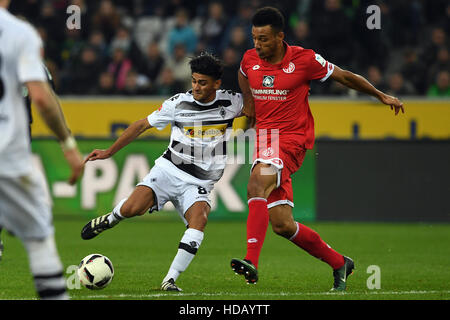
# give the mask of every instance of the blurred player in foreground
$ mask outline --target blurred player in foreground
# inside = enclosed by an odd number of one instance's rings
[[[31,100],[29,96],[27,88],[25,87],[23,91],[24,96],[25,100],[25,104],[27,112],[29,125],[28,128],[28,133],[30,144],[31,142],[31,127],[33,119],[32,118],[31,104]],[[42,66],[45,72],[47,79],[48,83],[50,84],[52,89],[54,89],[54,83],[52,77],[50,73],[45,65]],[[3,229],[1,225],[0,226],[0,262],[2,259],[4,249],[4,245],[2,240],[1,239],[1,234]],[[47,194],[46,195],[51,202],[50,197],[50,196],[51,195]]]
[[[308,93],[311,80],[318,80],[322,82],[330,78],[348,87],[375,97],[395,111],[396,116],[400,110],[404,112],[403,104],[396,98],[385,94],[374,87],[364,78],[334,65],[312,50],[296,46],[289,46],[284,40],[284,19],[279,10],[271,7],[258,9],[252,20],[252,34],[255,48],[244,53],[238,78],[245,102],[253,100],[256,119],[257,143],[252,170],[248,185],[247,252],[245,259],[231,259],[231,267],[237,273],[243,275],[248,283],[256,283],[258,279],[257,267],[260,254],[270,220],[274,232],[286,238],[313,256],[332,266],[334,281],[332,290],[342,291],[346,289],[346,280],[354,268],[354,262],[334,250],[322,240],[318,233],[304,225],[294,221],[292,213],[293,201],[292,183],[290,176],[300,168],[307,149],[312,149],[314,142],[314,123],[308,102]]]
[[[48,83],[42,60],[42,42],[37,33],[30,25],[12,16],[6,9],[9,4],[8,0],[0,0],[0,170],[0,226],[8,230],[22,241],[27,252],[31,271],[38,295],[43,299],[68,299],[63,272],[63,267],[57,252],[54,237],[51,209],[45,195],[45,184],[37,170],[32,164],[32,157],[29,139],[29,120],[22,92],[23,84],[27,89],[30,97],[47,125],[60,141],[64,155],[72,171],[69,183],[74,184],[82,174],[83,160],[71,135],[58,102]]]
[[[226,162],[226,142],[231,135],[233,119],[242,115],[243,103],[241,94],[219,89],[223,70],[222,63],[212,55],[204,54],[190,60],[192,75],[192,90],[186,93],[180,93],[165,101],[159,109],[148,116],[131,124],[108,150],[93,150],[85,160],[90,161],[109,158],[147,130],[154,127],[161,130],[171,123],[171,132],[170,145],[163,155],[157,159],[149,174],[138,184],[132,194],[119,202],[112,212],[92,220],[84,226],[81,232],[82,239],[91,239],[100,233],[117,225],[121,220],[161,209],[167,201],[171,201],[188,229],[184,233],[179,244],[178,250],[168,272],[161,285],[163,291],[182,291],[175,283],[179,276],[190,264],[203,240],[205,228],[210,210],[210,202],[209,195],[214,185],[222,176]]]

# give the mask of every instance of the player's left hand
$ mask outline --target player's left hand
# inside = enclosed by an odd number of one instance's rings
[[[81,176],[83,174],[84,164],[82,157],[78,149],[74,148],[69,150],[64,151],[64,156],[66,160],[71,168],[72,173],[69,179],[69,184],[73,186],[76,182]]]
[[[387,95],[383,95],[381,99],[381,102],[385,104],[390,106],[391,110],[395,110],[395,115],[398,115],[401,109],[402,113],[405,113],[403,103],[397,98],[393,96]]]

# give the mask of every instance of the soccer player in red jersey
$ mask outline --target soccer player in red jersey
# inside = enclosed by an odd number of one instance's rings
[[[311,80],[325,81],[330,78],[348,87],[375,97],[384,104],[389,105],[396,115],[400,112],[404,113],[403,104],[395,97],[390,96],[378,90],[365,79],[357,74],[341,69],[310,49],[288,45],[284,40],[284,18],[277,8],[263,7],[256,12],[252,20],[252,35],[255,47],[244,54],[238,76],[239,84],[244,95],[245,105],[253,105],[256,122],[257,138],[253,165],[247,189],[249,212],[247,220],[247,253],[245,259],[231,259],[231,267],[237,273],[243,275],[248,283],[256,283],[258,276],[257,268],[260,253],[270,220],[274,232],[288,239],[302,249],[331,266],[333,270],[334,284],[332,290],[345,291],[347,278],[354,268],[353,260],[337,252],[321,239],[318,233],[306,226],[295,221],[292,214],[293,200],[293,190],[290,176],[300,168],[307,149],[313,149],[314,141],[314,121],[308,103],[308,94]]]

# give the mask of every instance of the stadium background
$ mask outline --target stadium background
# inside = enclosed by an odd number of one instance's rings
[[[304,221],[324,220],[371,221],[450,221],[449,183],[450,179],[450,127],[448,38],[450,7],[447,1],[337,1],[182,1],[61,1],[13,0],[10,7],[12,13],[22,15],[36,26],[45,44],[45,62],[51,72],[69,125],[78,139],[81,151],[86,154],[94,148],[107,148],[128,124],[149,114],[171,95],[190,88],[189,57],[203,50],[209,50],[225,61],[224,88],[237,90],[236,72],[243,52],[251,47],[250,20],[255,8],[268,4],[277,6],[285,14],[287,39],[290,44],[312,48],[331,62],[365,76],[379,88],[404,100],[407,114],[394,117],[390,110],[371,99],[341,87],[330,81],[324,84],[312,83],[310,105],[315,118],[318,141],[314,150],[309,152],[304,165],[294,178],[295,217]],[[38,162],[46,176],[55,215],[79,215],[90,217],[104,213],[122,196],[129,192],[167,146],[169,130],[153,131],[117,154],[113,159],[86,171],[82,181],[73,189],[64,182],[69,170],[63,164],[61,153],[38,116],[34,114],[32,147]],[[223,183],[214,196],[214,210],[211,219],[246,219],[246,185],[250,163],[231,169],[229,179]],[[381,30],[367,29],[367,5],[376,4],[381,8]],[[81,29],[68,30],[66,9],[71,3],[81,8]],[[241,119],[234,124],[236,128],[245,127],[245,122]]]

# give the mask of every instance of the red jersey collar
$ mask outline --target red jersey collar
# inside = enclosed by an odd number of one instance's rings
[[[288,67],[290,62],[291,62],[292,53],[292,49],[291,46],[289,46],[287,42],[283,40],[283,45],[284,45],[286,49],[285,54],[281,62],[277,64],[272,64],[262,59],[260,59],[262,65],[267,67],[271,67],[272,68],[277,67],[281,69],[286,68]]]

